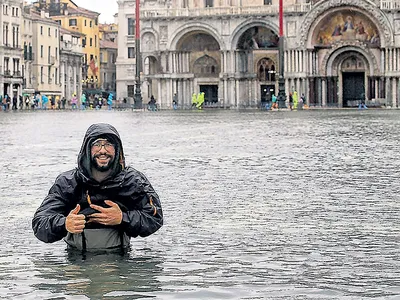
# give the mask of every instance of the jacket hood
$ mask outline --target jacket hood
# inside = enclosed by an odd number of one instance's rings
[[[111,166],[112,171],[110,175],[111,179],[125,168],[125,159],[121,140],[118,131],[112,125],[105,123],[98,123],[92,125],[88,128],[84,137],[83,141],[78,157],[78,172],[87,180],[93,180],[92,176],[91,167],[91,146],[92,142],[99,138],[104,138],[115,145],[115,158],[112,167]]]

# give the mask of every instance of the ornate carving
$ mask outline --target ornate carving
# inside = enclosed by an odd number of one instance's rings
[[[165,44],[167,42],[168,38],[168,26],[160,26],[160,43],[161,43]]]
[[[143,38],[143,43],[142,45],[143,51],[149,51],[147,52],[154,51],[155,49],[155,38],[154,34],[148,32],[144,34],[142,40]]]
[[[318,17],[327,12],[333,8],[343,7],[344,8],[352,8],[356,7],[363,13],[374,18],[377,22],[378,28],[383,31],[384,35],[385,41],[386,46],[391,45],[392,41],[391,35],[391,29],[385,16],[384,16],[376,5],[368,1],[360,0],[331,0],[327,1],[322,1],[318,4],[306,15],[299,32],[300,33],[299,46],[304,47],[307,42],[311,27]]]

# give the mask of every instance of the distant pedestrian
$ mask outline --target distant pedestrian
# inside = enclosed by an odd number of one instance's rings
[[[17,106],[17,100],[18,102],[17,97],[18,96],[14,95],[13,98],[12,110],[17,110],[18,109]]]
[[[82,92],[81,99],[81,106],[82,110],[85,110],[86,108],[86,95],[83,93]]]
[[[25,95],[25,109],[28,110],[29,110],[30,106],[30,98],[28,94],[26,97]]]
[[[277,98],[275,94],[272,94],[272,109],[276,109],[274,108],[278,109],[278,107]]]
[[[76,96],[76,94],[73,94],[71,101],[71,106],[73,110],[75,110],[79,107],[77,107],[78,100]]]
[[[35,96],[32,96],[30,99],[29,105],[30,105],[31,110],[34,110],[36,106],[36,100]]]
[[[294,90],[293,93],[293,109],[297,109],[298,105],[298,100],[299,100],[298,98],[298,94],[296,90]]]
[[[206,93],[202,92],[198,94],[197,100],[197,104],[196,106],[198,110],[202,110],[203,108],[203,107],[205,100],[205,94]]]
[[[6,111],[7,109],[6,97],[0,96],[2,107],[3,111]]]
[[[289,93],[289,107],[291,111],[293,108],[293,97],[292,93]]]
[[[22,110],[23,110],[23,107],[24,103],[22,95],[20,95],[19,98],[19,109]]]
[[[52,111],[53,110],[55,109],[55,96],[50,96],[50,102]]]
[[[177,94],[175,93],[173,97],[173,103],[172,101],[173,107],[173,108],[175,111],[178,107],[178,103]]]
[[[65,109],[66,103],[66,99],[64,96],[61,100],[61,105],[62,109]]]
[[[112,110],[113,99],[113,95],[114,94],[110,93],[107,100],[108,110]]]
[[[197,106],[197,94],[195,93],[193,93],[192,98],[192,104],[191,108],[196,108]]]

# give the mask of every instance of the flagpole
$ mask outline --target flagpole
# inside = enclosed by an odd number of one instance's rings
[[[136,59],[136,75],[135,77],[136,85],[134,97],[134,108],[137,109],[141,109],[142,107],[142,103],[141,84],[140,79],[141,63],[140,42],[140,0],[136,0],[135,15],[136,15],[135,30],[135,37]]]
[[[284,68],[284,41],[283,20],[283,0],[279,0],[279,42],[278,46],[279,52],[279,75],[278,86],[279,90],[277,99],[278,101],[279,108],[286,108],[286,98],[285,89]]]

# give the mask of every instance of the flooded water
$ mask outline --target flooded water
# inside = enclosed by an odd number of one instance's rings
[[[0,113],[2,148],[1,171],[0,299],[310,299],[400,299],[400,144],[400,111],[373,110],[363,111],[328,110],[324,111],[276,112],[259,112],[215,111],[193,112],[167,111],[163,112],[99,111],[72,112],[66,111]],[[121,134],[128,163],[146,174],[161,197],[166,224],[153,236],[131,240],[132,251],[126,255],[89,255],[84,259],[80,254],[67,253],[64,241],[46,245],[35,238],[31,228],[31,218],[59,173],[75,167],[77,156],[86,128],[95,121],[112,123]]]

